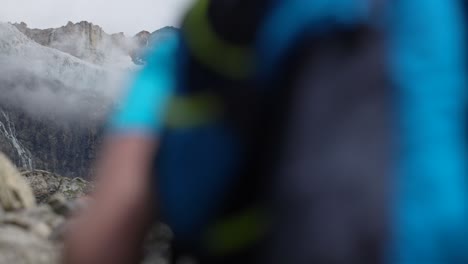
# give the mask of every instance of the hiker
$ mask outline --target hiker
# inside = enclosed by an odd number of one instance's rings
[[[184,20],[180,34],[172,36],[150,53],[147,66],[140,72],[118,112],[111,121],[98,172],[98,189],[95,195],[95,204],[78,220],[69,237],[68,256],[70,263],[133,263],[137,260],[143,238],[155,215],[167,222],[175,233],[175,255],[192,254],[205,263],[464,263],[465,198],[463,132],[465,99],[464,48],[463,30],[457,1],[438,0],[361,1],[341,0],[329,1],[215,1],[201,0],[196,2]]]

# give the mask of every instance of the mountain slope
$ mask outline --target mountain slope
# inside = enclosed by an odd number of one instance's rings
[[[71,23],[57,29],[29,29],[25,23],[14,25],[0,22],[0,150],[4,152],[23,170],[40,169],[71,177],[86,177],[92,173],[92,164],[96,156],[96,151],[101,143],[106,117],[114,105],[131,72],[140,68],[136,64],[144,64],[146,50],[156,46],[170,34],[178,34],[178,29],[168,27],[151,33],[145,30],[133,38],[128,38],[121,34],[108,35],[100,27],[87,22]]]
[[[87,176],[99,142],[103,121],[112,104],[118,87],[126,75],[126,72],[108,69],[89,63],[57,50],[40,45],[27,37],[10,24],[0,22],[0,147],[18,166],[24,169],[44,169],[69,176]]]

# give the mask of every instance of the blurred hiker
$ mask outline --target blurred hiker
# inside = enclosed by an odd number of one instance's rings
[[[399,151],[396,170],[397,177],[394,183],[395,192],[393,199],[391,220],[394,225],[392,229],[393,235],[390,263],[468,263],[467,216],[468,208],[466,134],[467,85],[466,74],[466,57],[465,20],[462,14],[461,1],[446,1],[442,0],[430,1],[406,1],[402,0],[393,2],[393,11],[390,18],[393,24],[390,30],[391,69],[396,90],[397,110]]]
[[[195,256],[202,263],[466,263],[466,213],[465,152],[466,88],[462,18],[457,0],[367,1],[342,0],[304,1],[248,1],[198,0],[187,14],[179,34],[169,38],[148,55],[148,64],[138,75],[120,109],[111,122],[98,173],[99,186],[94,206],[79,219],[69,238],[68,257],[71,263],[135,263],[153,212],[171,226],[175,234],[174,256],[186,254]]]

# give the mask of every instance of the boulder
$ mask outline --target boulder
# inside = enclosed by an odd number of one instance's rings
[[[0,264],[13,264],[11,263],[20,264],[56,264],[61,263],[60,259],[61,246],[51,241],[44,239],[36,234],[26,229],[24,229],[15,225],[0,225]]]
[[[68,200],[72,200],[84,196],[90,192],[91,192],[94,187],[93,184],[87,181],[80,178],[69,178],[60,176],[46,171],[38,170],[28,171],[22,173],[22,174],[30,185],[38,202],[41,203],[45,203],[55,194],[61,194]]]
[[[67,222],[78,212],[84,209],[93,202],[92,198],[83,197],[94,188],[93,184],[79,178],[70,179],[49,172],[36,170],[20,173],[3,154],[0,154],[0,206],[0,245],[0,264],[59,264],[62,260],[64,234],[67,232]],[[143,264],[157,264],[168,263],[170,252],[170,245],[173,235],[168,226],[157,222],[148,234],[143,248],[144,254]],[[38,200],[40,205],[35,204],[34,194]]]
[[[0,207],[7,211],[11,211],[15,210],[31,208],[35,206],[36,202],[32,191],[28,184],[15,167],[9,159],[2,153],[0,153]]]
[[[47,205],[39,205],[41,206],[16,211],[8,212],[0,216],[0,264],[8,264],[13,263],[24,264],[60,264],[63,245],[59,240],[53,239],[54,233],[61,229],[65,223],[65,218],[57,214]]]
[[[3,215],[3,217],[0,217],[0,225],[14,225],[30,232],[34,233],[39,236],[43,238],[48,239],[54,229],[56,229],[65,223],[65,218],[61,215],[55,213],[50,206],[46,205],[40,205],[40,206],[32,208],[14,212],[10,212]]]

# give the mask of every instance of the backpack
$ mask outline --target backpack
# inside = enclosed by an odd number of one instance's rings
[[[396,179],[405,181],[401,174],[395,177],[395,154],[407,134],[400,133],[401,116],[395,117],[397,106],[394,68],[388,59],[388,39],[370,17],[379,17],[379,8],[363,8],[344,1],[322,6],[315,1],[276,1],[275,5],[270,6],[256,32],[253,53],[255,60],[254,74],[245,79],[245,72],[223,61],[234,61],[245,67],[251,57],[245,49],[226,44],[204,30],[200,42],[193,42],[194,34],[182,34],[181,52],[183,59],[178,94],[171,105],[158,159],[159,189],[162,212],[178,237],[177,248],[195,255],[208,262],[259,263],[252,255],[263,251],[258,248],[266,248],[265,261],[269,263],[378,263],[388,256],[388,241],[402,242],[389,236],[389,232],[405,230],[394,219],[403,215],[400,209],[408,200],[396,201]],[[223,55],[217,47],[199,50],[215,42],[227,50]],[[243,259],[234,258],[241,251]]]
[[[319,34],[310,34],[309,22],[292,26],[291,31],[299,33],[286,38],[291,44],[280,48],[281,57],[267,79],[263,71],[271,67],[263,66],[248,78],[235,78],[221,74],[212,68],[217,57],[206,55],[210,61],[204,63],[199,47],[210,46],[206,41],[215,38],[202,31],[203,45],[193,40],[195,34],[182,31],[180,84],[176,95],[169,106],[166,128],[162,136],[160,153],[157,158],[158,184],[162,214],[175,232],[178,250],[205,257],[210,254],[218,255],[223,263],[240,252],[252,253],[237,241],[242,241],[259,251],[265,237],[277,237],[277,241],[288,241],[291,246],[279,244],[284,254],[302,264],[301,259],[323,261],[330,259],[365,261],[375,261],[381,251],[379,242],[384,238],[385,192],[387,149],[388,113],[386,81],[382,61],[382,42],[377,31],[362,23],[345,27],[339,25]],[[354,216],[347,210],[335,208],[334,215],[323,215],[316,220],[329,219],[339,221],[328,227],[319,222],[289,222],[302,215],[322,211],[324,204],[332,203],[332,193],[340,189],[344,192],[337,195],[351,206],[362,209],[362,213]],[[303,168],[308,177],[288,164],[290,157],[284,157],[285,153],[299,155],[311,167]],[[361,149],[362,158],[350,163],[347,157],[336,157],[340,153],[350,153]],[[328,239],[325,235],[304,237],[300,230],[327,231],[332,239]],[[368,216],[375,218],[374,225],[358,226],[351,223],[356,219],[366,220]],[[256,60],[266,64],[269,58],[262,58],[264,46],[255,48]],[[304,193],[296,189],[299,185],[308,189],[314,197],[296,197]],[[323,241],[342,240],[346,245],[341,248]],[[367,252],[363,247],[374,246],[372,256],[361,256]],[[343,167],[327,179],[332,163],[335,168]],[[297,245],[308,245],[317,251],[291,245]],[[343,232],[331,231],[341,224]],[[363,246],[358,250],[353,250],[351,244]],[[196,21],[191,20],[186,27],[193,27]],[[327,252],[321,245],[337,250]],[[340,76],[344,81],[338,81],[330,76]],[[364,75],[356,66],[369,71]],[[366,158],[373,159],[372,165],[368,166]],[[284,233],[294,237],[283,240]],[[308,204],[309,207],[297,207],[296,204]],[[344,234],[349,230],[355,230],[356,234]],[[355,84],[351,89],[347,86],[351,81]],[[324,194],[314,193],[320,188]],[[270,230],[284,230],[277,234]],[[313,80],[302,80],[309,75]],[[321,158],[323,167],[316,163]],[[306,250],[294,256],[299,249]],[[234,236],[236,241],[227,241]],[[339,140],[343,146],[335,144]]]

